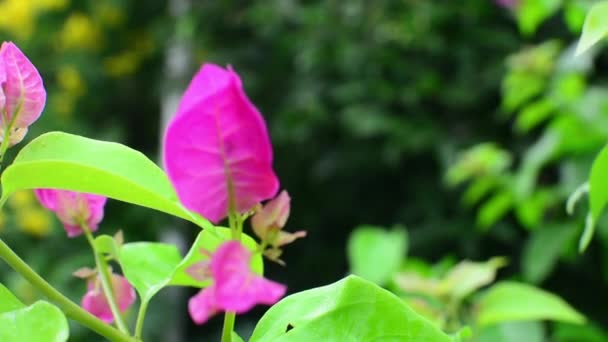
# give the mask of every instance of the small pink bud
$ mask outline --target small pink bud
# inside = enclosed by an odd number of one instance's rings
[[[80,235],[82,232],[81,223],[86,223],[88,227],[91,231],[96,231],[104,215],[104,208],[107,198],[102,196],[64,190],[46,189],[36,189],[34,191],[41,204],[46,208],[56,213],[59,219],[63,224],[68,236],[73,237]]]
[[[286,289],[284,285],[268,280],[252,272],[250,266],[251,252],[236,241],[228,241],[219,247],[212,256],[210,268],[214,280],[214,284],[206,288],[190,299],[189,304],[190,315],[197,324],[201,324],[218,311],[230,311],[238,313],[243,313],[251,309],[257,304],[273,305],[285,294]]]
[[[4,42],[0,48],[0,110],[2,115],[0,115],[0,130],[4,131],[11,124],[11,129],[9,138],[11,144],[15,144],[22,140],[26,132],[29,125],[36,121],[41,114],[46,102],[46,93],[41,76],[35,67],[13,42]]]
[[[282,229],[286,223],[290,213],[290,201],[291,199],[287,191],[283,190],[278,196],[268,202],[259,210],[253,215],[251,222],[253,229],[257,236],[266,241],[268,239],[270,231],[277,231]]]
[[[89,312],[100,319],[109,324],[113,322],[114,318],[106,297],[102,290],[101,283],[98,277],[97,277],[87,282],[87,286],[88,290],[82,300],[82,307]],[[124,277],[112,273],[111,280],[115,299],[116,299],[119,311],[123,313],[134,303],[136,296],[134,289]]]

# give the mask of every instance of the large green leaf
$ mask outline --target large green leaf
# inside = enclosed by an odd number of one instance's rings
[[[249,342],[271,342],[354,341],[412,342],[417,341],[433,342],[454,341],[451,337],[442,332],[435,326],[409,308],[400,298],[372,283],[356,276],[349,276],[333,284],[297,293],[285,298],[268,310],[256,327]]]
[[[69,330],[67,320],[62,312],[56,306],[44,301],[39,301],[30,306],[18,309],[0,314],[0,341],[15,342],[52,342],[67,341],[69,334]]]
[[[365,225],[357,227],[351,235],[348,242],[347,249],[351,272],[357,275],[381,285],[385,284],[399,268],[405,256],[407,248],[407,235],[405,229],[401,228],[396,228],[391,231],[378,227]]]
[[[162,243],[146,242],[139,242],[124,244],[120,249],[119,261],[125,276],[138,292],[143,302],[147,302],[159,291],[164,287],[170,285],[192,286],[202,288],[209,285],[209,281],[200,281],[187,274],[186,270],[192,265],[208,258],[200,250],[212,252],[223,242],[230,239],[230,229],[218,227],[215,231],[219,234],[213,234],[206,230],[201,231],[186,256],[182,259],[178,250],[174,245]],[[252,267],[255,272],[263,274],[263,261],[260,253],[255,253],[252,259]],[[243,234],[242,238],[243,244],[253,251],[257,251],[257,245],[251,237]]]
[[[25,305],[10,292],[4,285],[0,284],[0,313],[11,311],[25,307]]]
[[[606,36],[608,33],[608,1],[603,1],[594,5],[589,11],[585,19],[583,30],[576,52],[577,55],[583,53]]]
[[[2,191],[2,204],[6,201],[11,194],[19,190],[41,188],[56,188],[97,194],[165,212],[193,222],[204,228],[213,228],[208,221],[184,208],[178,200],[174,190],[164,172],[154,163],[141,153],[121,144],[94,140],[79,136],[60,132],[50,132],[42,135],[32,141],[19,152],[13,163],[1,175]]]
[[[562,299],[555,295],[530,285],[513,282],[502,282],[492,286],[480,301],[477,319],[480,325],[489,325],[502,322],[517,321],[552,320],[580,324],[585,322],[585,318]]]

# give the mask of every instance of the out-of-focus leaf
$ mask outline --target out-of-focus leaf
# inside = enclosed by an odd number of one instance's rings
[[[530,35],[535,32],[540,25],[557,11],[562,4],[562,0],[521,0],[517,7],[517,17],[520,31],[526,35]]]
[[[504,322],[499,324],[488,326],[481,329],[477,334],[472,342],[542,342],[546,341],[544,328],[541,322]]]
[[[370,282],[355,276],[350,276],[333,284],[290,295],[271,307],[258,323],[249,342],[271,341],[275,342],[344,341],[378,341],[393,342],[420,341],[433,342],[454,341],[451,337],[445,334],[406,305],[400,298]]]
[[[553,225],[544,227],[534,232],[527,241],[524,246],[522,259],[521,263],[524,279],[529,282],[536,284],[541,282],[551,273],[567,243],[576,237],[577,231],[572,225],[566,224],[561,225]]]
[[[559,323],[554,325],[553,334],[551,341],[558,342],[603,342],[608,341],[608,334],[598,327],[592,324],[580,325],[576,325],[563,323]]]
[[[502,322],[519,321],[550,320],[581,324],[585,322],[585,318],[567,303],[559,297],[555,295],[530,285],[513,282],[501,282],[491,287],[485,295],[480,299],[477,317],[477,323],[482,326],[490,325]]]
[[[475,204],[480,201],[482,197],[488,194],[491,190],[495,188],[498,184],[494,177],[483,177],[473,181],[468,187],[463,196],[463,201],[465,205],[471,206]]]
[[[448,171],[446,178],[446,182],[452,186],[457,185],[472,178],[487,175],[497,175],[501,173],[511,165],[512,159],[509,152],[492,143],[481,143],[469,149],[462,154],[458,160]]]
[[[25,305],[10,292],[5,286],[0,283],[0,313],[11,311],[25,307]]]
[[[513,195],[508,191],[501,191],[493,196],[486,202],[480,208],[477,215],[477,224],[482,230],[487,230],[506,214],[513,206]]]
[[[603,38],[608,34],[608,22],[606,19],[608,16],[608,1],[603,1],[594,5],[589,11],[585,19],[582,33],[576,53],[577,55],[583,53]]]
[[[543,98],[526,106],[519,114],[515,124],[517,129],[521,132],[527,132],[535,127],[550,117],[554,112],[556,105],[552,100],[547,98]]]
[[[69,329],[67,320],[63,312],[53,305],[45,301],[39,301],[30,306],[6,312],[0,314],[0,341],[31,342],[47,341],[54,342],[67,341],[69,334]]]
[[[453,268],[441,282],[441,286],[442,292],[447,293],[453,298],[459,300],[464,298],[478,289],[491,283],[495,278],[496,272],[499,268],[504,267],[507,263],[506,259],[501,257],[496,257],[484,262],[474,262],[466,260],[459,263]]]
[[[366,279],[376,283],[382,285],[389,281],[393,275],[398,269],[407,252],[407,247],[408,243],[406,230],[401,227],[397,227],[390,231],[380,227],[364,225],[356,228],[351,235],[347,245],[347,249],[351,272]]]

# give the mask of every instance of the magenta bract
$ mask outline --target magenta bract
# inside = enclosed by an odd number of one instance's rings
[[[41,204],[46,208],[54,212],[63,224],[68,236],[73,237],[82,234],[81,222],[85,223],[91,231],[96,231],[104,215],[104,208],[107,198],[102,196],[64,190],[46,189],[36,189],[34,191]]]
[[[201,324],[218,311],[229,311],[239,313],[247,312],[257,304],[273,305],[285,294],[286,289],[284,285],[268,280],[252,272],[250,268],[251,252],[240,243],[236,241],[229,241],[220,246],[215,252],[212,257],[210,266],[214,284],[206,288],[190,299],[189,304],[190,315],[197,324]]]
[[[18,130],[19,132],[16,137],[11,137],[11,143],[16,143],[24,136],[28,126],[38,119],[41,114],[46,102],[46,92],[44,88],[42,79],[36,68],[20,50],[16,45],[11,42],[4,42],[0,48],[0,107],[2,114],[0,117],[0,128],[2,131],[11,124],[11,131]]]
[[[244,212],[254,207],[257,203],[273,197],[278,190],[279,182],[272,168],[272,149],[263,117],[249,100],[243,90],[240,78],[231,68],[225,69],[212,64],[205,64],[194,77],[181,100],[177,114],[170,123],[166,132],[164,144],[164,159],[166,170],[182,203],[189,209],[216,223],[227,216],[231,201],[236,211]]]
[[[112,323],[114,319],[113,315],[105,295],[102,289],[100,280],[96,277],[88,281],[87,286],[87,291],[82,300],[81,304],[83,308],[95,316],[107,323]],[[135,291],[126,278],[112,273],[111,279],[112,287],[119,311],[122,312],[126,311],[134,302],[136,297]]]

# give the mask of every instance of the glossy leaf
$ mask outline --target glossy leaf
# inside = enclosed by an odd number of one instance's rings
[[[11,311],[25,307],[25,305],[8,290],[4,285],[0,284],[0,313]]]
[[[552,320],[557,321],[581,324],[585,322],[585,318],[562,299],[555,295],[530,285],[513,282],[501,282],[490,288],[480,301],[477,319],[479,325],[489,325],[501,322],[516,321]]]
[[[18,309],[0,314],[0,341],[38,342],[41,341],[55,342],[66,341],[69,335],[69,329],[67,320],[63,313],[55,306],[45,301],[39,301],[30,306]]]
[[[449,272],[440,284],[441,293],[449,293],[452,298],[458,299],[462,299],[474,292],[476,290],[494,281],[498,269],[505,266],[507,263],[506,259],[501,257],[496,257],[484,262],[474,262],[466,260],[459,263],[453,268]]]
[[[163,171],[143,154],[126,146],[116,143],[100,141],[61,132],[50,132],[42,135],[32,141],[20,151],[13,163],[2,174],[2,204],[6,201],[11,194],[18,190],[42,188],[55,188],[97,194],[165,212],[195,223],[204,228],[212,228],[211,224],[206,220],[184,208],[179,202],[171,185]]]
[[[577,55],[582,54],[602,39],[608,35],[608,12],[608,1],[603,1],[592,6],[587,15],[583,27],[583,31],[576,52]]]
[[[406,255],[408,241],[406,231],[402,228],[398,228],[388,231],[384,228],[364,225],[357,227],[351,235],[347,245],[347,249],[351,272],[361,277],[376,283],[382,285],[389,281],[393,275],[398,269]]]
[[[406,341],[445,342],[454,340],[408,307],[405,302],[391,293],[370,282],[356,276],[349,276],[333,284],[297,293],[285,298],[269,309],[259,322],[249,342],[262,342],[357,341],[367,341],[402,342]]]

